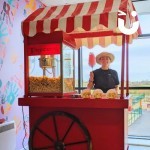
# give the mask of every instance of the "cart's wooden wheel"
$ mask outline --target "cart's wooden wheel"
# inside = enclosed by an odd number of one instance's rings
[[[89,133],[87,129],[79,119],[73,115],[69,113],[60,111],[52,111],[54,112],[50,112],[47,114],[38,119],[38,120],[33,127],[30,133],[29,142],[29,149],[32,150],[92,150],[91,138]]]

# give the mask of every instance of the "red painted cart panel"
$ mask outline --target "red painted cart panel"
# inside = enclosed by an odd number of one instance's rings
[[[29,106],[30,122],[30,129],[34,126],[37,120],[44,115],[49,112],[58,111],[62,111],[67,112],[74,115],[75,116],[85,125],[89,132],[91,136],[92,148],[92,150],[123,150],[127,149],[126,139],[127,133],[127,125],[126,114],[128,106],[128,100],[120,100],[96,99],[79,99],[73,98],[75,99],[69,98],[20,98],[19,101],[19,105],[22,106]],[[64,120],[60,120],[60,126],[59,131],[62,135],[64,131],[64,127],[66,126],[66,121]],[[77,136],[78,136],[78,128],[74,129],[70,136],[72,137]],[[81,145],[78,147],[74,147],[69,150],[84,150],[84,149]],[[49,128],[49,124],[50,123],[46,122],[42,125],[47,132],[49,130],[45,128]],[[37,136],[38,143],[37,141],[38,144],[44,142],[38,137]],[[53,134],[55,133],[50,133]]]

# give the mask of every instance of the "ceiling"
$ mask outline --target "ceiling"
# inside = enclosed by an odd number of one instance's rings
[[[55,6],[69,4],[74,4],[78,2],[79,3],[85,2],[98,1],[103,1],[101,0],[40,0],[44,5],[49,6]],[[150,0],[132,0],[137,12],[139,13],[137,14],[141,14],[150,13]]]

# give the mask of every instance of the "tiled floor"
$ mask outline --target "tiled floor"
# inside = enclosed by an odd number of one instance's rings
[[[141,117],[135,121],[135,123],[130,126],[129,125],[128,131],[129,139],[128,137],[129,150],[150,150],[150,111],[143,111],[143,113]]]
[[[129,126],[128,130],[128,134],[130,135],[143,136],[149,136],[150,138],[150,111],[145,110],[142,112],[142,116],[138,119],[130,126]]]
[[[150,147],[140,146],[136,146],[130,145],[129,150],[150,150]]]

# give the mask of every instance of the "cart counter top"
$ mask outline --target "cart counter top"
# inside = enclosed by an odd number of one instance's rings
[[[106,108],[119,109],[128,108],[128,100],[126,99],[93,99],[73,98],[50,98],[36,97],[33,97],[29,98],[19,98],[18,104],[20,105],[18,106],[27,106],[36,107],[40,107],[63,108],[61,107],[70,108]]]

